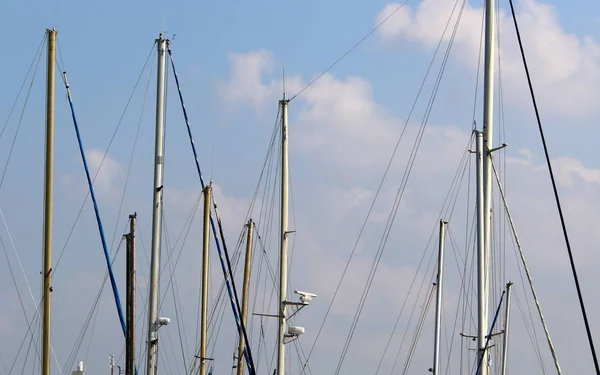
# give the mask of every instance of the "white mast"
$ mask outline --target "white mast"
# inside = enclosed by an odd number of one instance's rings
[[[169,41],[163,38],[162,32],[156,41],[158,54],[156,114],[155,157],[154,175],[152,235],[152,244],[149,297],[148,332],[147,375],[155,375],[157,371],[157,352],[158,336],[157,331],[160,326],[158,316],[159,271],[160,263],[160,251],[162,224],[164,149],[164,125],[165,107],[164,100],[165,96],[166,76],[165,72],[166,64],[166,52]]]
[[[439,375],[439,365],[440,361],[439,359],[441,332],[441,316],[442,294],[443,268],[444,252],[444,247],[445,229],[447,222],[440,220],[439,241],[438,266],[437,278],[436,303],[436,316],[435,325],[434,348],[434,359],[432,371],[433,375]]]
[[[483,133],[476,131],[476,183],[477,205],[477,275],[478,309],[478,318],[477,341],[478,354],[477,359],[478,363],[481,363],[480,370],[479,375],[487,375],[486,345],[487,325],[487,307],[485,306],[486,286],[485,261],[484,234],[484,211],[483,198],[484,194],[483,181]]]
[[[282,173],[281,196],[281,222],[280,239],[281,243],[280,250],[280,283],[279,288],[280,294],[278,319],[279,323],[278,350],[277,375],[284,375],[285,371],[285,342],[284,344],[287,315],[286,317],[287,277],[287,254],[288,218],[288,185],[289,181],[288,158],[288,140],[287,138],[288,114],[287,110],[289,101],[285,97],[285,93],[282,101],[280,101],[282,117],[281,133],[282,153]]]
[[[483,251],[480,255],[483,259],[483,270],[481,268],[479,296],[479,316],[478,349],[483,358],[480,375],[488,375],[487,347],[485,348],[486,335],[488,334],[489,282],[489,268],[491,237],[492,171],[492,158],[491,154],[493,134],[493,116],[494,84],[495,46],[496,26],[496,8],[495,0],[486,0],[485,17],[485,43],[484,98],[483,131],[484,144],[481,150],[483,158],[483,216]]]

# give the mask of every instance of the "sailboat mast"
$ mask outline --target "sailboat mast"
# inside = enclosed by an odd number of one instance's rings
[[[247,237],[244,272],[242,305],[241,310],[241,316],[240,318],[244,326],[247,326],[247,317],[250,281],[252,258],[252,249],[254,226],[254,222],[250,219],[247,225]],[[237,364],[237,375],[243,375],[245,340],[242,332],[240,332],[239,337],[238,357]]]
[[[210,183],[204,190],[203,241],[202,270],[202,284],[201,307],[201,331],[200,354],[200,370],[199,375],[206,375],[206,365],[207,357],[206,353],[207,339],[208,303],[208,296],[209,290],[208,286],[209,278],[209,258],[210,236],[210,208],[212,187]]]
[[[135,331],[136,311],[136,232],[137,213],[129,215],[130,225],[130,233],[125,235],[127,244],[126,265],[126,287],[127,291],[126,298],[126,339],[125,362],[126,362],[125,371],[125,375],[135,375],[135,341],[136,335]]]
[[[432,371],[433,375],[439,375],[440,371],[439,367],[440,359],[439,361],[441,332],[441,316],[442,294],[443,269],[444,253],[444,248],[445,228],[448,223],[440,219],[439,241],[438,264],[436,299],[436,317],[435,324],[434,347],[434,361]]]
[[[50,375],[50,357],[51,343],[50,339],[51,307],[52,237],[53,188],[54,133],[54,105],[56,41],[57,31],[48,29],[47,32],[48,39],[47,62],[47,85],[46,120],[45,175],[44,212],[44,242],[43,265],[43,320],[42,343],[42,375]]]
[[[504,332],[503,339],[502,366],[502,370],[501,375],[506,375],[507,371],[507,364],[508,344],[510,316],[510,294],[512,285],[512,281],[506,284],[506,302],[505,315]]]
[[[477,344],[478,352],[477,361],[483,364],[477,367],[481,369],[478,375],[487,374],[486,347],[487,321],[487,310],[483,296],[486,296],[485,258],[484,235],[484,209],[483,162],[484,157],[483,148],[483,134],[476,130],[476,183],[477,205],[477,213],[476,217],[477,227],[477,281],[478,303],[478,315]]]
[[[285,371],[285,345],[284,341],[287,316],[286,315],[287,279],[287,249],[288,245],[287,241],[288,231],[288,196],[289,184],[288,137],[288,106],[289,100],[286,99],[284,93],[284,98],[280,101],[282,117],[281,135],[282,151],[282,172],[281,195],[281,216],[280,247],[280,283],[279,288],[280,294],[279,315],[278,356],[277,375],[284,375]]]
[[[487,350],[484,346],[488,329],[489,287],[489,274],[491,241],[492,189],[492,157],[491,153],[493,136],[494,73],[496,53],[495,48],[496,24],[496,0],[486,0],[485,19],[485,46],[484,69],[484,99],[483,130],[484,146],[482,150],[483,154],[483,188],[484,192],[483,203],[484,218],[483,223],[483,275],[482,286],[479,297],[481,299],[479,306],[482,310],[479,314],[480,319],[478,337],[483,339],[478,341],[480,354],[484,357],[481,369],[481,375],[488,375]]]
[[[153,198],[152,243],[149,297],[148,332],[147,375],[155,375],[157,371],[157,352],[158,336],[157,331],[159,327],[158,314],[159,275],[160,259],[160,250],[162,226],[163,182],[164,154],[164,134],[165,96],[166,76],[165,72],[166,68],[166,54],[168,42],[160,33],[160,37],[156,40],[158,56],[157,83],[155,151]]]

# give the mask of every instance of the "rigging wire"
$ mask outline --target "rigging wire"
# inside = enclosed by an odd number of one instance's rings
[[[15,356],[11,365],[10,370],[6,373],[9,375],[11,374],[13,370],[16,365],[18,358],[27,340],[28,336],[27,332],[23,338]],[[31,322],[27,322],[34,327],[34,335],[38,324],[40,314],[34,314],[31,318]],[[29,339],[32,340],[34,339],[33,336]],[[24,358],[25,362],[27,361],[27,358]],[[39,306],[38,304],[38,308],[39,310]],[[40,303],[41,305],[41,300]]]
[[[348,268],[354,256],[356,250],[364,232],[368,221],[374,208],[376,202],[381,192],[384,183],[391,168],[391,166],[412,116],[431,70],[440,47],[443,40],[443,34],[433,54],[433,55],[416,95],[399,137],[384,172],[362,225],[354,245],[351,251],[339,281],[337,285],[331,300],[308,355],[307,362],[311,356],[319,339],[328,316],[339,292],[342,283],[345,278]]]
[[[16,97],[13,103],[0,133],[0,139],[1,139],[6,129],[12,115],[16,107],[18,100],[21,95],[22,91],[26,84],[31,71],[36,64],[36,71],[37,69],[36,59],[38,61],[38,65],[41,58],[42,49],[46,41],[47,33],[44,34],[32,61],[26,74],[20,87]]]
[[[239,316],[241,310],[233,276],[233,274],[228,274],[221,250],[221,244],[218,238],[215,222],[212,215],[210,215],[210,223],[218,253],[221,265],[231,302],[234,318],[239,330],[243,333],[245,344],[244,354],[246,358],[247,365],[251,375],[255,375],[255,370],[252,357],[249,340],[247,336],[244,322],[240,320]],[[190,124],[185,105],[183,100],[183,96],[176,71],[170,46],[168,52],[176,84],[188,134],[198,175],[203,191],[205,187],[196,150],[191,130]],[[222,228],[220,219],[217,212],[217,206],[213,198],[213,207],[215,211],[215,215],[219,224],[219,230],[223,247],[223,251],[227,259],[227,267],[231,270],[224,236],[222,234]]]
[[[148,79],[140,112],[140,114],[136,131],[129,161],[124,185],[122,194],[120,200],[119,207],[117,213],[115,222],[115,226],[112,237],[111,244],[111,248],[113,248],[115,241],[117,237],[117,233],[119,221],[122,211],[129,181],[130,176],[133,164],[134,157],[136,150],[144,113],[145,108],[149,90],[153,70],[152,69],[148,75]]]
[[[154,42],[135,84],[117,124],[100,162],[97,170],[92,181],[94,183],[100,172],[114,140],[123,121],[125,115],[133,98],[135,92],[154,49],[155,42]],[[90,195],[88,190],[74,221],[73,225],[72,225],[64,245],[54,266],[53,272],[56,273],[58,266],[59,265],[70,240],[88,199]]]
[[[522,264],[525,271],[540,318],[554,362],[558,374],[561,375],[562,373],[558,360],[555,349],[550,336],[537,296],[533,283],[530,271],[526,262],[524,256],[520,242],[517,236],[516,231],[507,203],[504,193],[495,165],[492,159],[492,169],[495,175],[506,213],[513,237],[518,249]]]
[[[428,122],[441,82],[462,14],[466,2],[464,2],[459,14],[451,37],[449,42],[434,84],[434,89],[429,99],[425,113],[423,117],[410,155],[409,160],[396,195],[380,244],[372,266],[371,272],[359,304],[354,320],[339,362],[336,371],[336,375],[341,371],[341,367],[347,353],[350,342],[359,319],[372,283],[384,249],[390,234],[393,223],[395,219],[409,178]],[[451,18],[450,18],[446,26],[447,28]],[[445,33],[445,28],[442,38]]]
[[[25,102],[22,109],[14,136],[11,143],[7,160],[0,179],[0,187],[2,186],[6,175],[11,158],[18,135],[21,128],[23,118],[35,79],[40,61],[41,61],[41,51],[38,55],[38,59],[35,68],[33,72],[31,81],[26,95]],[[4,130],[3,128],[2,132],[3,134]]]
[[[21,309],[27,323],[27,331],[26,338],[29,333],[33,340],[34,335],[24,304],[13,269],[2,236],[0,236],[0,246],[2,247],[13,283],[17,292],[17,295]],[[37,356],[37,360],[40,360],[40,355],[39,350],[37,344],[34,343],[35,351]],[[28,288],[29,286],[28,282],[27,284]],[[28,290],[31,292],[31,289]],[[1,215],[1,209],[0,212]]]
[[[7,368],[1,353],[0,354],[0,365],[2,366],[2,370],[3,370],[5,374],[8,374]]]
[[[25,368],[27,363],[27,361],[31,348],[31,347],[34,342],[35,341],[33,337],[30,340],[27,350],[26,354],[25,355],[25,359],[23,363],[21,371],[21,375],[24,375]]]
[[[96,198],[92,180],[85,154],[79,128],[76,117],[71,95],[70,88],[67,79],[66,72],[63,72],[63,78],[71,111],[72,118],[75,130],[81,156],[88,184],[96,219],[108,270],[116,306],[124,336],[126,333],[126,324],[124,315],[116,282],[113,271],[103,226],[100,216],[99,208]]]
[[[460,289],[458,298],[458,302],[459,300],[468,298],[467,291],[465,287],[466,282],[467,278],[466,272],[467,254],[465,254],[464,262],[465,266],[461,271],[461,265],[458,258],[461,254],[457,250],[458,245],[455,238],[452,233],[450,225],[448,227],[448,232],[450,240],[450,244],[452,248],[461,281]],[[452,350],[454,346],[455,340],[449,340],[447,336],[446,340],[446,344],[448,348],[448,357],[446,365],[446,369],[445,374],[447,375],[450,371],[451,366],[450,362]],[[456,330],[458,323],[458,319],[461,311],[461,307],[459,303],[457,303],[456,314],[455,314],[452,332],[456,332]],[[471,318],[473,319],[472,313]],[[450,344],[447,343],[450,341]],[[463,260],[462,258],[459,260]]]
[[[407,374],[415,352],[417,345],[418,340],[421,334],[423,326],[424,326],[425,320],[433,299],[434,293],[437,287],[436,285],[432,283],[433,284],[430,291],[429,297],[426,304],[422,309],[417,326],[414,333],[413,340],[410,347],[408,355],[402,374],[405,375]]]
[[[551,161],[542,126],[541,119],[532,83],[521,37],[514,7],[512,0],[509,0],[513,21],[521,55],[526,75],[540,135],[544,151],[546,162],[551,181],[562,228],[564,238],[568,254],[571,268],[578,296],[580,306],[586,330],[588,340],[595,368],[596,374],[600,374],[600,366],[597,359],[596,352],[586,311],[578,276],[567,231],[566,225],[559,197]]]
[[[105,286],[108,279],[108,271],[105,271],[104,277],[99,289],[95,297],[89,312],[88,313],[79,334],[75,341],[73,348],[68,356],[66,361],[64,364],[64,368],[71,368],[74,364],[77,356],[82,345],[92,320],[97,312],[99,304],[100,299]],[[113,256],[112,255],[111,263],[115,263],[114,262],[119,252],[124,239],[122,239],[117,248]]]
[[[330,65],[321,73],[298,92],[289,99],[289,103],[290,102],[300,95],[323,76],[361,44],[374,33],[406,4],[409,0],[406,0],[398,6],[387,16],[380,22],[369,32],[361,39],[356,43],[340,57]]]
[[[521,303],[518,293],[517,294],[515,289],[514,297],[520,313],[523,318],[524,325],[528,336],[531,343],[534,348],[535,355],[538,362],[543,373],[546,374],[545,368],[542,357],[537,337],[535,333],[535,329],[533,321],[529,322],[526,316],[525,310],[522,305],[525,304],[529,308],[528,303]]]
[[[171,246],[166,217],[163,213],[163,224],[165,236],[165,241],[167,248],[171,250],[168,253],[167,262],[172,279],[171,288],[176,320],[180,346],[184,369],[184,374],[188,373],[186,361],[186,354],[187,344],[187,338],[185,335],[185,327],[182,334],[183,319],[180,312],[181,306],[181,300],[179,295],[179,291],[177,287],[177,280],[175,276],[176,265],[173,265],[173,251],[175,250],[175,246]],[[186,348],[184,350],[184,340],[186,344]],[[182,244],[181,250],[183,250],[184,244]],[[182,231],[186,228],[184,227]],[[190,226],[191,228],[191,221]]]
[[[443,206],[438,215],[438,219],[442,217],[448,217],[448,221],[450,220],[458,197],[468,163],[468,150],[473,138],[471,135],[466,146],[463,156],[455,173],[450,188],[447,193],[444,201]],[[426,252],[434,238],[435,230],[437,226],[437,220],[433,228],[427,244],[424,251],[408,291],[401,308],[397,316],[396,321],[392,329],[376,370],[374,375],[377,375],[379,372],[399,323],[406,304],[416,281],[416,274],[418,274],[421,268],[426,255]],[[423,287],[422,283],[416,295],[420,295]],[[412,317],[414,312],[414,306],[408,324],[412,321]],[[429,270],[431,263],[431,257],[426,269]],[[403,338],[400,348],[403,347],[404,340]],[[406,335],[408,329],[407,325],[404,335]],[[448,214],[448,209],[451,212]]]

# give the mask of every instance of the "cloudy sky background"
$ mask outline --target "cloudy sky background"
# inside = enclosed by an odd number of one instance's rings
[[[235,1],[216,5],[105,2],[96,5],[62,1],[38,3],[7,2],[0,5],[0,18],[5,30],[4,84],[0,90],[0,116],[5,120],[47,26],[59,29],[60,60],[69,77],[90,164],[96,170],[160,28],[175,36],[172,46],[206,179],[212,178],[231,249],[235,247],[268,147],[282,88],[282,67],[288,72],[288,92],[294,95],[400,5],[383,2],[248,3]],[[300,340],[305,351],[310,349],[438,42],[455,2],[450,0],[411,1],[361,45],[290,104],[290,130],[293,198],[294,262],[291,269],[291,287],[320,294],[313,304],[299,314],[297,322],[308,330]],[[572,4],[524,0],[516,5],[557,178],[594,335],[600,334],[596,282],[598,236],[595,227],[600,180],[595,121],[599,113],[595,101],[600,85],[599,5],[588,0]],[[445,73],[378,272],[343,367],[342,373],[374,373],[414,276],[429,283],[432,269],[418,269],[419,258],[433,254],[435,243],[426,244],[435,230],[444,200],[469,140],[473,116],[482,12],[481,0],[466,4]],[[497,158],[506,162],[506,183],[509,203],[565,373],[590,373],[593,369],[568,263],[509,14],[504,0],[499,15],[500,65],[503,109],[497,141],[510,144]],[[66,363],[103,280],[105,269],[91,204],[87,202],[68,245],[64,246],[87,191],[62,85],[57,83],[57,120],[55,262],[65,247],[53,281],[53,344],[61,366]],[[144,299],[150,227],[155,59],[152,54],[95,184],[109,241],[115,251],[130,212],[138,211],[140,227],[140,311]],[[0,206],[36,300],[39,296],[41,258],[44,74],[42,59],[0,194]],[[400,146],[310,363],[313,373],[333,373],[426,107],[440,61],[438,57]],[[174,245],[200,193],[172,78],[169,82],[165,209],[169,241]],[[110,291],[104,289],[96,319],[75,359],[86,360],[89,374],[108,371],[107,356],[122,351],[122,338]],[[200,259],[200,219],[196,216],[176,269],[188,355],[193,353]],[[28,329],[6,260],[0,262],[0,352],[3,372],[10,368]],[[515,306],[510,365],[513,372],[541,373],[521,318]],[[161,372],[183,372],[176,323],[163,329]],[[231,313],[227,307],[221,337],[213,350],[217,372],[229,372],[234,341]],[[453,323],[461,287],[455,259],[448,254],[445,321]],[[450,225],[459,252],[465,253],[466,188],[464,184]],[[4,225],[0,231],[29,319],[35,311]],[[411,370],[426,371],[431,365],[432,307]],[[529,295],[524,293],[508,232],[497,237],[507,239],[505,281],[512,280],[522,304]],[[21,99],[0,141],[2,166],[7,158],[23,104]],[[408,318],[404,313],[379,373],[390,373]],[[118,211],[138,125],[140,130],[123,208]],[[163,315],[176,317],[170,290],[163,289]],[[222,280],[216,256],[211,263],[215,291]],[[540,335],[540,344],[546,370],[552,372],[551,358]],[[475,120],[481,123],[482,95],[476,98]],[[408,306],[423,304],[423,296],[410,295]],[[122,251],[115,264],[117,273],[124,276]],[[406,342],[396,370],[401,370],[408,347]],[[32,348],[25,371],[34,373]],[[22,352],[13,371],[22,371]],[[256,312],[274,313],[274,304]],[[453,359],[451,373],[457,372],[458,360]],[[415,322],[407,330],[410,341]],[[146,108],[141,111],[147,86]],[[271,373],[263,362],[262,372]]]

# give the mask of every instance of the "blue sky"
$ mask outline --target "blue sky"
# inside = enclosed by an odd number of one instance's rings
[[[68,74],[88,154],[95,169],[162,25],[170,36],[176,34],[172,47],[205,174],[214,178],[232,247],[243,221],[266,152],[280,94],[282,67],[287,69],[291,95],[306,84],[373,28],[385,12],[388,2],[231,2],[219,3],[173,2],[169,5],[151,2],[5,2],[0,5],[6,53],[0,63],[4,76],[0,94],[0,116],[3,124],[46,28],[57,27],[61,54]],[[307,333],[302,341],[309,348],[344,264],[431,57],[435,38],[450,1],[429,0],[422,19],[417,18],[419,3],[409,0],[410,18],[395,17],[290,105],[292,169],[298,247],[304,254],[292,268],[294,282],[320,295],[309,311],[303,311]],[[593,251],[597,238],[592,224],[599,207],[600,165],[596,154],[598,109],[592,104],[600,86],[600,5],[591,1],[570,2],[526,0],[518,4],[548,138],[560,182],[591,317],[600,313],[594,269],[600,261]],[[482,2],[472,0],[462,22],[415,169],[385,256],[372,299],[357,333],[359,339],[345,367],[373,373],[411,276],[427,277],[415,269],[468,138],[473,107],[476,64],[473,40],[478,38],[477,15]],[[530,257],[548,318],[566,372],[585,373],[592,369],[567,268],[539,143],[522,72],[514,58],[514,32],[504,24],[502,62],[508,165],[514,168],[506,183],[512,194],[511,205]],[[155,59],[152,55],[97,185],[110,242],[115,231],[117,242],[129,212],[139,211],[141,236],[148,247],[153,122]],[[4,184],[0,189],[0,203],[36,298],[39,284],[43,143],[43,59]],[[91,207],[88,201],[55,280],[55,346],[61,365],[65,362],[103,277],[104,265]],[[332,373],[363,282],[406,160],[410,143],[404,143],[383,194],[387,200],[379,202],[355,261],[351,280],[345,284],[324,342],[311,362],[315,372]],[[56,253],[60,252],[87,190],[63,89],[57,81]],[[167,140],[166,211],[172,238],[179,232],[199,191],[172,77],[170,81]],[[6,263],[1,262],[0,294],[10,306],[2,314],[0,353],[5,363],[11,363],[26,328]],[[104,293],[94,338],[87,357],[89,373],[105,371],[106,355],[121,350],[118,322],[109,294]],[[198,219],[184,253],[190,259],[177,270],[189,326],[194,324],[200,223]],[[121,194],[147,82],[151,82],[123,212],[116,222]],[[22,104],[21,100],[0,143],[0,166],[4,165]],[[429,367],[429,346],[421,345],[413,369]],[[515,371],[536,371],[535,360],[514,359]],[[447,304],[454,309],[460,288],[450,283]],[[425,99],[420,99],[409,133],[422,118]],[[230,338],[214,349],[230,361]],[[577,325],[571,330],[560,324],[568,319]],[[34,311],[29,298],[25,303],[29,315]],[[479,96],[476,119],[482,117]],[[229,361],[217,368],[228,372]],[[165,313],[173,317],[173,308],[166,306]]]

